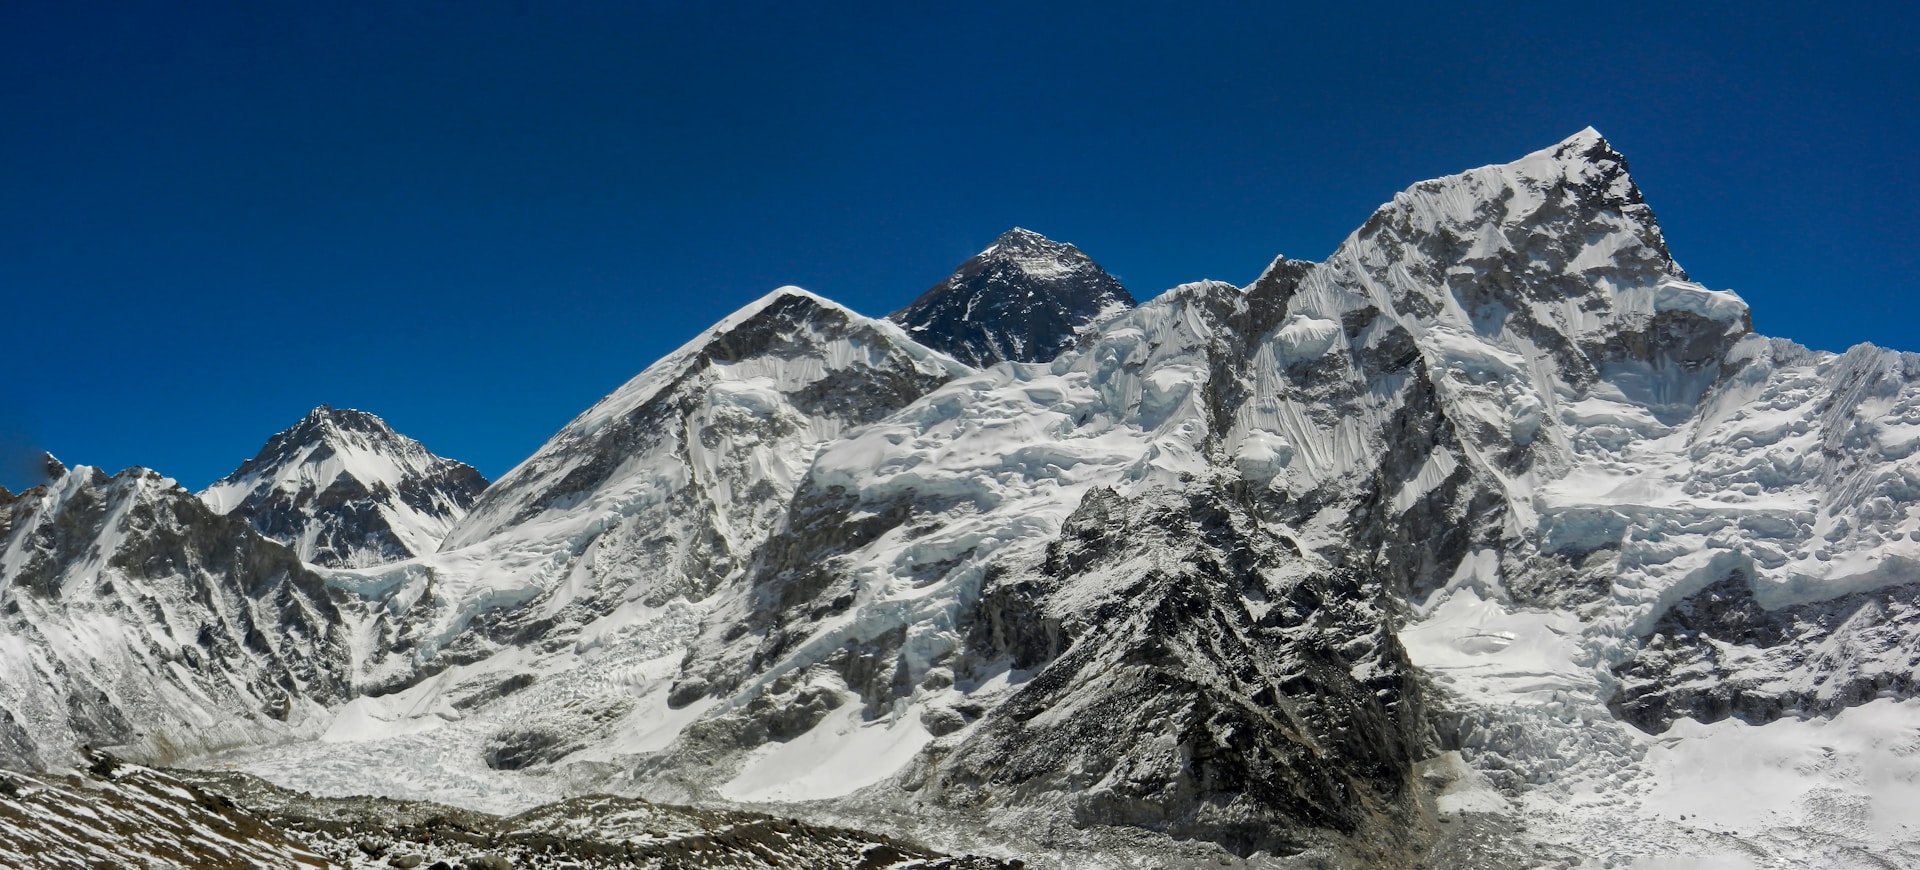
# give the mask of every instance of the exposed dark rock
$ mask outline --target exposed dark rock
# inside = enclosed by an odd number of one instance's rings
[[[1879,698],[1916,697],[1916,666],[1920,666],[1920,584],[1898,585],[1770,611],[1758,605],[1745,574],[1737,572],[1674,605],[1660,620],[1635,656],[1614,669],[1622,684],[1608,703],[1615,714],[1648,732],[1661,733],[1682,716],[1709,723],[1731,717],[1761,725],[1784,716],[1823,716]]]
[[[216,514],[196,497],[148,470],[132,469],[110,478],[92,471],[86,481],[65,480],[61,492],[34,490],[14,505],[10,558],[23,569],[0,592],[0,631],[40,643],[43,629],[81,615],[139,628],[107,637],[118,642],[75,657],[53,647],[41,666],[55,669],[48,681],[65,712],[64,721],[40,723],[39,751],[23,751],[27,723],[0,718],[0,754],[30,770],[53,761],[43,740],[70,738],[143,756],[163,756],[173,751],[172,741],[193,737],[194,711],[172,709],[165,697],[205,697],[234,720],[258,722],[285,711],[294,694],[323,704],[344,701],[349,690],[347,653],[337,595],[282,545],[263,539],[241,520]],[[155,730],[172,736],[148,740]]]
[[[1383,585],[1347,571],[1281,579],[1289,550],[1219,495],[1163,493],[1132,502],[1098,491],[1089,495],[1039,563],[997,577],[981,598],[969,642],[971,668],[1011,666],[1036,673],[961,743],[915,776],[924,799],[957,807],[1004,806],[1060,795],[1083,824],[1128,824],[1219,843],[1236,853],[1297,851],[1325,830],[1369,836],[1380,818],[1406,814],[1414,761],[1424,754],[1425,717],[1411,667],[1386,623]]]
[[[1047,362],[1073,346],[1079,333],[1102,313],[1134,305],[1133,297],[1111,276],[1072,245],[1056,242],[1018,227],[1001,235],[991,246],[961,265],[953,275],[889,317],[907,328],[915,340],[945,352],[964,363],[980,368],[1000,361]]]
[[[455,701],[452,706],[456,709],[463,710],[480,708],[507,696],[521,691],[533,685],[537,679],[533,673],[521,673],[512,675],[481,691]]]

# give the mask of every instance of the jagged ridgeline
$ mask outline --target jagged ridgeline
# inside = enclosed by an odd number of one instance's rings
[[[1254,860],[1285,866],[1526,866],[1541,860],[1651,856],[1689,841],[1647,737],[1685,720],[1901,721],[1920,727],[1911,705],[1920,533],[1920,358],[1862,345],[1838,356],[1755,335],[1741,298],[1697,284],[1676,263],[1623,157],[1591,129],[1516,161],[1417,184],[1384,205],[1322,262],[1277,258],[1252,284],[1187,283],[1141,304],[1079,249],[1014,229],[889,319],[870,318],[795,287],[769,293],[648,367],[491,485],[360,412],[321,408],[198,498],[152,472],[75,469],[0,505],[0,765],[37,771],[76,763],[76,745],[111,746],[134,761],[232,765],[302,790],[434,801],[505,815],[597,790],[682,804],[744,806],[1062,867]],[[1906,847],[1893,826],[1862,823],[1845,848],[1883,857]],[[1815,845],[1747,831],[1738,848],[1792,862]]]

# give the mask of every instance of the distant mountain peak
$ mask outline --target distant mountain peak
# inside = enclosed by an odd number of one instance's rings
[[[360,436],[358,440],[390,441],[407,441],[378,416],[362,411],[323,404],[312,410],[294,425],[271,436],[260,452],[241,465],[228,479],[247,475],[265,467],[290,462],[305,448],[323,444],[338,444]]]
[[[1595,145],[1612,150],[1603,135],[1593,126],[1589,125],[1558,143],[1558,147],[1565,148],[1572,146],[1583,148],[1589,148]]]
[[[1072,346],[1080,332],[1105,316],[1136,304],[1126,289],[1080,249],[1018,226],[1001,234],[992,244],[962,264],[955,273],[889,318],[907,328],[914,338],[969,364],[984,367],[1001,361],[1046,362]]]
[[[201,495],[218,512],[246,519],[260,533],[293,546],[304,560],[324,565],[357,567],[400,560],[434,549],[452,523],[464,515],[488,482],[472,467],[434,455],[418,442],[394,431],[384,420],[370,413],[322,404],[295,425],[271,437],[259,453]]]

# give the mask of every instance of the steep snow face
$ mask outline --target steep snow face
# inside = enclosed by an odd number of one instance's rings
[[[241,521],[219,515],[172,481],[139,468],[109,478],[94,468],[77,467],[49,486],[28,490],[5,506],[0,555],[0,767],[57,767],[73,763],[75,747],[87,743],[162,761],[234,745],[273,740],[310,732],[322,721],[322,708],[346,699],[349,664],[340,627],[345,621],[329,589],[285,547],[259,537]]]
[[[1077,336],[1091,325],[1135,304],[1132,296],[1115,279],[1073,245],[1053,241],[1028,230],[1016,228],[1001,235],[993,244],[961,265],[955,273],[888,318],[906,327],[914,339],[979,368],[1003,361],[1048,362],[1073,345]]]
[[[797,288],[781,288],[736,313],[637,376],[572,422],[486,492],[436,552],[405,563],[334,578],[386,603],[388,612],[364,632],[362,660],[382,679],[412,680],[417,666],[475,661],[510,645],[571,642],[599,620],[614,618],[623,637],[684,623],[689,608],[738,574],[778,523],[817,446],[845,436],[969,369],[908,339],[898,326],[859,315]]]
[[[273,436],[258,455],[200,494],[215,511],[244,519],[262,534],[292,546],[303,560],[328,567],[363,567],[394,562],[436,549],[454,523],[464,516],[488,483],[475,469],[435,455],[418,442],[398,434],[376,415],[321,405],[294,427]]]
[[[1912,366],[1904,356],[1863,347],[1838,358],[1751,336],[1744,302],[1690,282],[1673,261],[1621,157],[1591,130],[1519,161],[1424,183],[1395,198],[1321,265],[1281,260],[1247,290],[1191,284],[1111,321],[1049,367],[1009,366],[951,384],[880,423],[820,451],[782,529],[749,577],[753,593],[721,600],[688,658],[676,695],[720,699],[694,747],[747,746],[800,722],[839,721],[823,712],[858,703],[871,730],[929,722],[929,754],[954,748],[934,732],[988,720],[1005,700],[969,639],[995,577],[1039,550],[1094,487],[1136,498],[1223,477],[1314,564],[1355,569],[1409,598],[1408,646],[1453,698],[1447,733],[1510,790],[1548,782],[1529,806],[1546,807],[1635,763],[1645,749],[1606,709],[1628,667],[1644,721],[1742,708],[1686,685],[1694,657],[1626,663],[1655,628],[1672,604],[1724,579],[1748,586],[1759,608],[1780,608],[1912,581],[1914,493],[1905,430]],[[1769,637],[1859,612],[1823,654],[1709,655],[1725,674],[1750,669],[1738,686],[1778,688],[1750,709],[1818,713],[1911,685],[1899,672],[1909,598],[1881,596],[1778,617]],[[762,777],[752,765],[711,770],[743,795]],[[1841,662],[1844,679],[1816,673],[1807,661]],[[949,680],[965,698],[934,701]]]
[[[1036,545],[1051,537],[1088,492],[1106,486],[1131,494],[1207,474],[1204,384],[1214,324],[1201,301],[1238,292],[1225,284],[1187,286],[1119,317],[1099,333],[1092,348],[1045,365],[1003,365],[947,385],[877,423],[822,448],[809,467],[782,525],[746,579],[752,591],[724,599],[689,662],[689,684],[724,692],[758,690],[760,681],[809,667],[842,647],[905,631],[913,650],[909,678],[957,648],[962,614],[991,567],[1009,548]],[[870,702],[881,705],[892,688],[871,686]]]
[[[1331,396],[1329,382],[1345,368],[1357,388],[1405,373],[1428,382],[1446,422],[1462,442],[1449,452],[1473,452],[1506,494],[1524,502],[1534,481],[1564,472],[1569,458],[1557,411],[1603,384],[1672,417],[1685,415],[1718,374],[1722,355],[1747,329],[1746,310],[1736,297],[1690,284],[1668,254],[1658,227],[1619,155],[1589,129],[1555,146],[1517,161],[1418,184],[1381,208],[1322,265],[1298,279],[1285,307],[1291,320],[1254,353],[1252,378],[1261,383],[1260,400],[1241,407],[1230,444],[1255,433],[1306,443],[1279,486],[1296,497],[1351,474],[1366,474],[1382,454],[1363,435],[1383,428],[1380,404],[1343,422],[1323,418],[1330,398],[1350,406],[1357,400]]]
[[[1420,703],[1396,642],[1382,632],[1385,587],[1300,552],[1290,533],[1241,513],[1237,482],[1211,425],[1229,390],[1215,389],[1251,343],[1245,331],[1276,325],[1268,294],[1206,282],[1180,287],[1107,323],[1084,348],[1044,365],[1003,365],[944,386],[897,413],[819,450],[784,522],[743,579],[743,591],[720,597],[685,659],[671,697],[713,704],[698,722],[639,766],[648,787],[717,780],[722,796],[838,800],[870,808],[904,800],[937,804],[936,814],[1025,808],[997,825],[1041,818],[1112,821],[1221,842],[1238,851],[1291,850],[1323,833],[1372,838],[1376,821],[1407,811],[1414,795],[1404,787],[1420,749]],[[1330,607],[1300,622],[1319,600],[1361,598],[1347,623]],[[1390,853],[1421,836],[1412,824],[1383,838]]]

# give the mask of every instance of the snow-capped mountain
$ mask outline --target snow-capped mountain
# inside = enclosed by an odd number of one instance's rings
[[[262,534],[293,547],[303,561],[330,567],[364,567],[397,561],[436,549],[449,530],[471,507],[488,482],[470,466],[434,455],[418,442],[394,432],[382,419],[365,412],[320,405],[294,426],[273,436],[257,455],[200,494],[215,511],[244,519]]]
[[[1015,230],[892,320],[872,320],[793,287],[773,292],[708,330],[592,407],[479,497],[437,540],[388,563],[318,570],[151,477],[55,484],[0,507],[9,634],[0,647],[10,718],[0,731],[11,764],[69,738],[128,744],[131,731],[255,703],[262,692],[128,704],[87,694],[111,672],[198,687],[183,644],[162,639],[40,665],[36,648],[94,650],[84,636],[179,638],[175,610],[111,603],[123,588],[219,589],[217,608],[299,627],[287,661],[223,657],[227,682],[251,686],[289,666],[306,739],[221,756],[271,780],[329,794],[379,792],[508,813],[586,790],[772,808],[824,821],[908,831],[942,849],[1002,850],[1054,867],[1292,859],[1329,866],[1526,866],[1736,853],[1762,865],[1912,861],[1920,843],[1900,821],[1920,809],[1914,628],[1920,604],[1920,357],[1863,346],[1834,355],[1755,335],[1740,297],[1696,283],[1677,264],[1622,155],[1591,129],[1519,160],[1416,184],[1383,206],[1322,262],[1278,258],[1254,284],[1187,283],[1138,306],[1076,250]],[[136,488],[200,549],[158,564],[106,507]],[[127,727],[70,708],[126,710]],[[231,742],[287,736],[265,725]],[[237,545],[245,565],[213,561]]]
[[[978,368],[1002,361],[1047,362],[1073,346],[1077,337],[1093,323],[1136,304],[1134,299],[1121,284],[1073,245],[1053,241],[1029,230],[1015,228],[1001,235],[990,246],[962,264],[955,273],[888,318],[906,327],[915,340]]]
[[[331,589],[286,547],[258,536],[240,520],[219,515],[171,480],[139,467],[111,476],[81,465],[0,504],[0,767],[38,769],[74,764],[82,744],[111,745],[152,760],[171,760],[237,745],[252,745],[309,733],[351,695],[346,621]]]
[[[971,370],[910,340],[896,324],[866,318],[797,288],[781,288],[736,313],[637,376],[566,426],[535,454],[487,490],[436,551],[394,564],[333,575],[333,582],[379,603],[356,633],[364,642],[359,680],[392,692],[452,667],[530,651],[559,656],[539,666],[570,670],[587,657],[604,666],[662,655],[664,649],[617,639],[675,644],[698,624],[700,605],[743,571],[779,522],[813,450],[918,398],[943,382]]]

